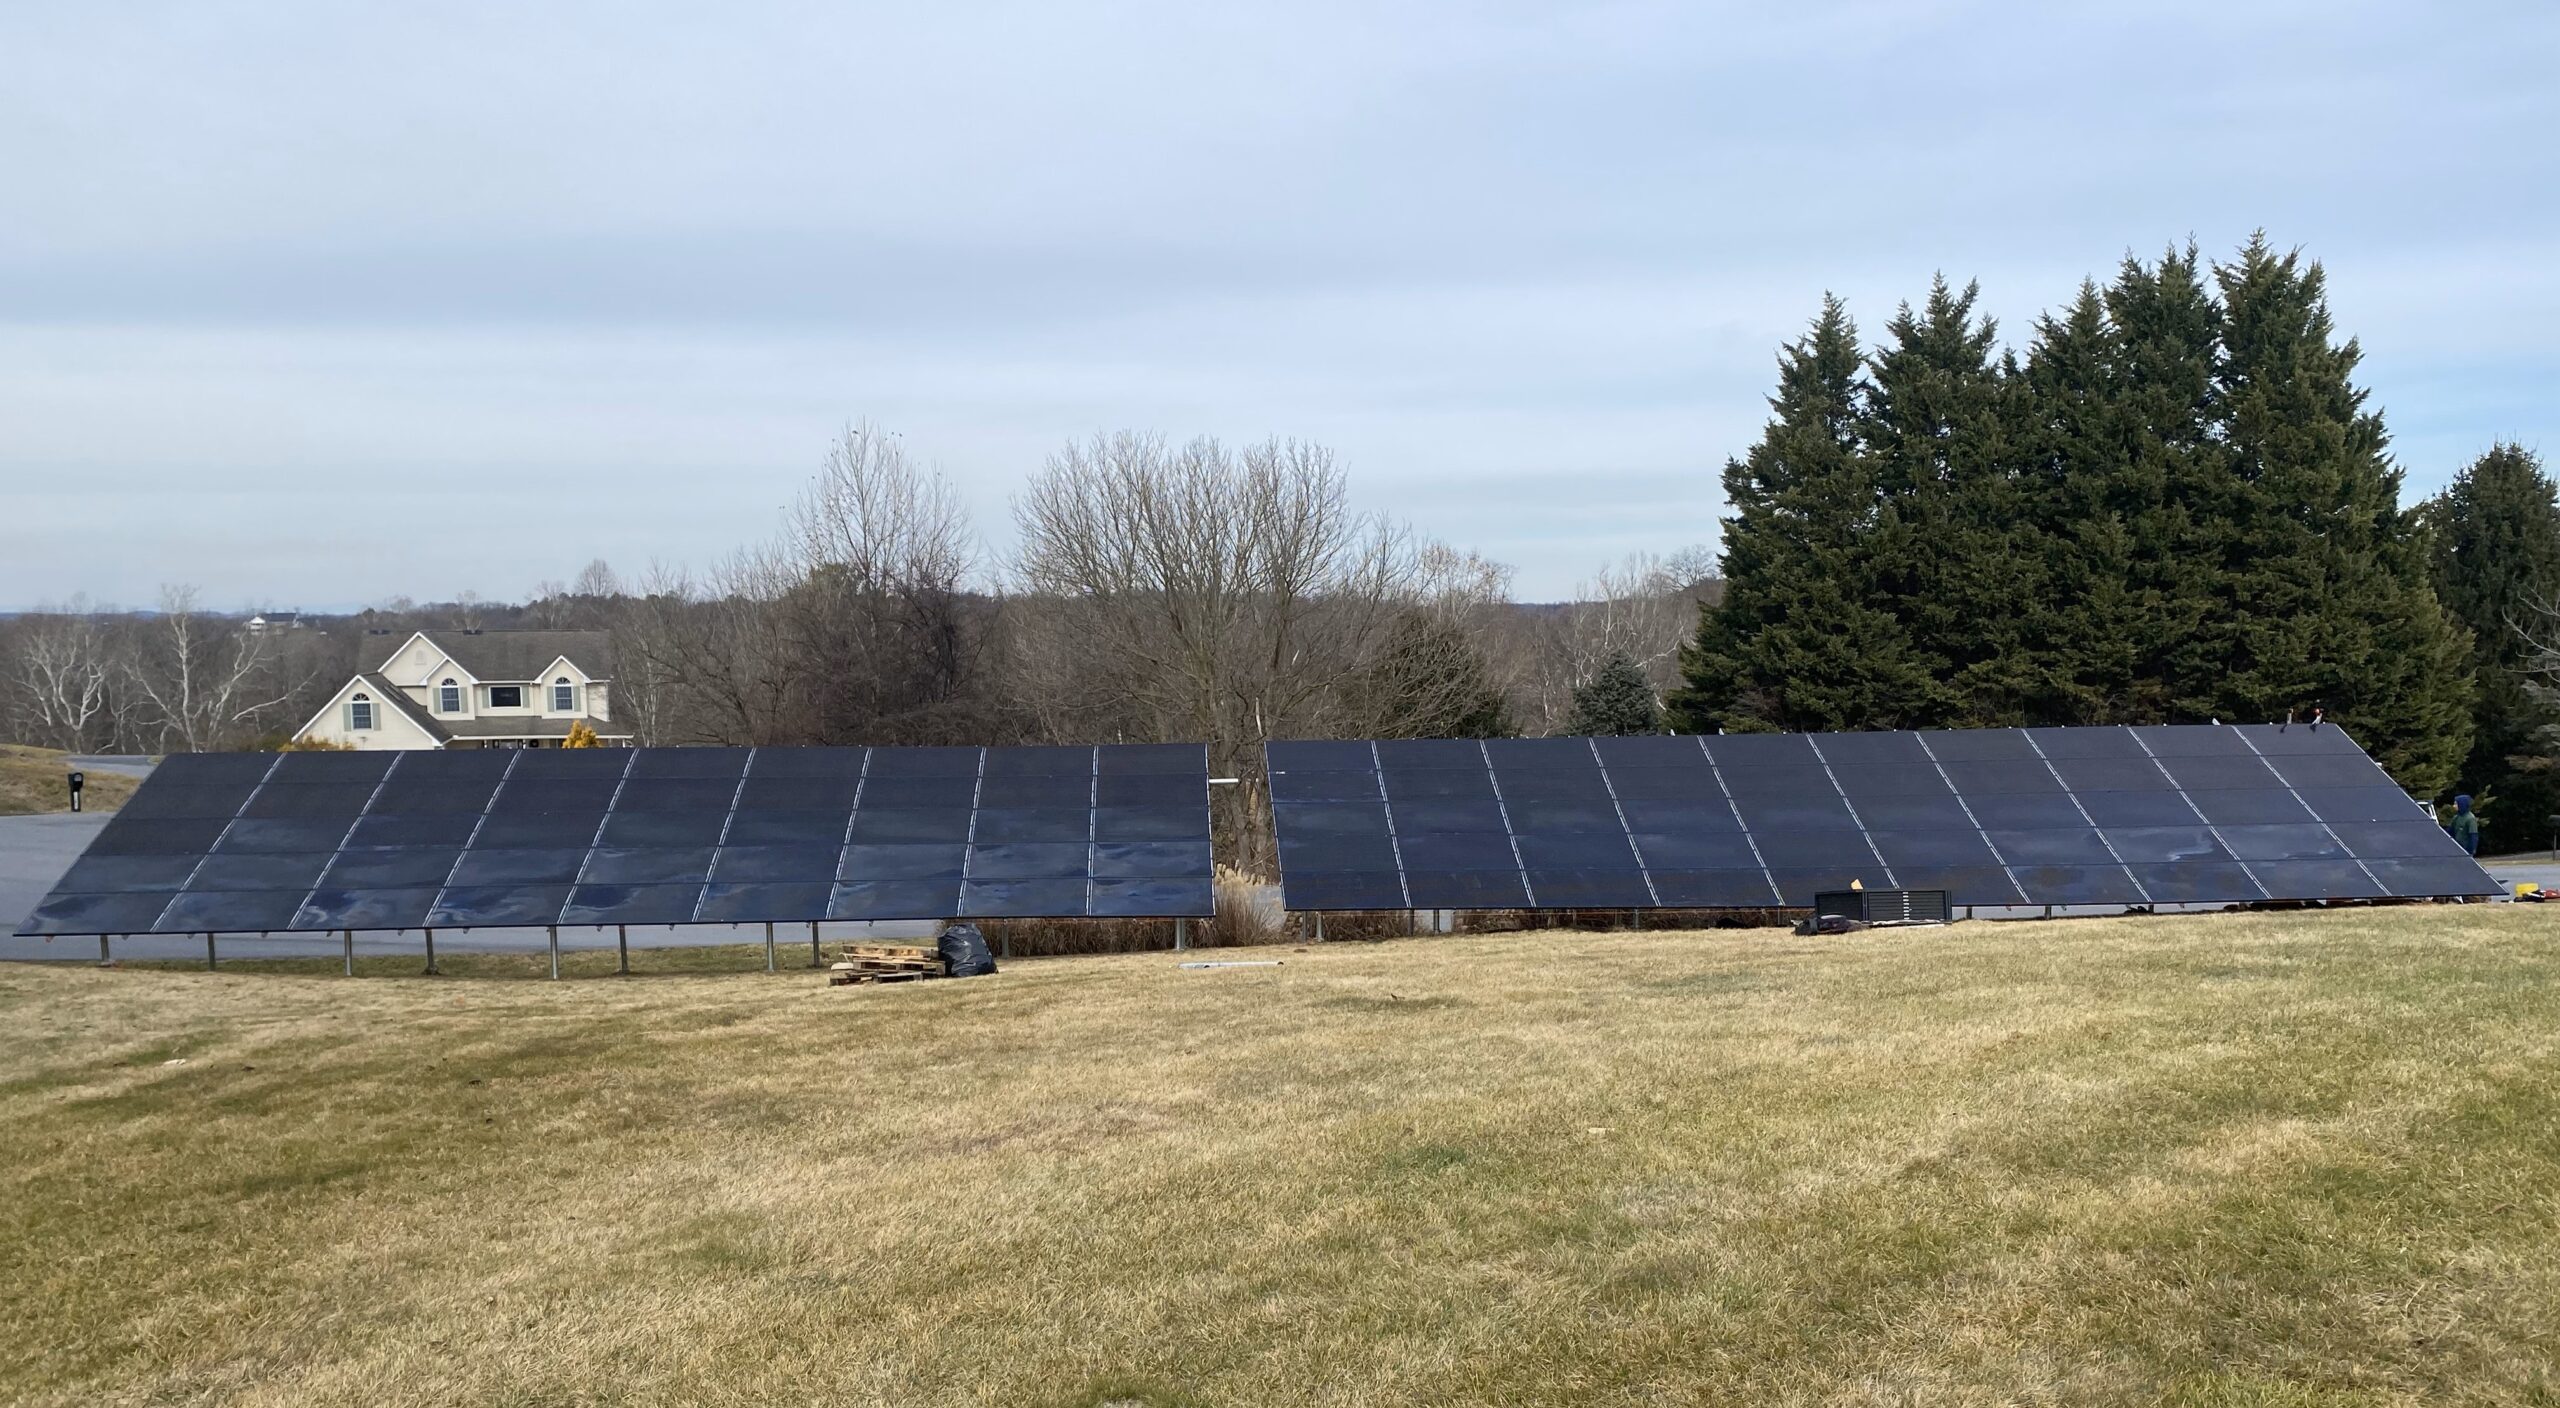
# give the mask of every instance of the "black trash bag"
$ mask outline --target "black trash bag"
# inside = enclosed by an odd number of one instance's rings
[[[983,935],[975,925],[960,923],[946,926],[939,939],[938,951],[948,977],[968,977],[995,973],[996,967],[994,957]]]

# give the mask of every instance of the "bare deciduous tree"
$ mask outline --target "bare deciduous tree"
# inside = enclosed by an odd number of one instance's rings
[[[1519,608],[1500,629],[1504,654],[1513,663],[1511,684],[1517,709],[1532,732],[1558,732],[1572,712],[1574,691],[1590,681],[1612,656],[1623,653],[1638,664],[1659,693],[1678,687],[1680,649],[1697,630],[1699,602],[1714,590],[1711,552],[1701,546],[1664,558],[1639,553],[1604,567],[1576,587],[1574,601],[1552,606]]]
[[[959,497],[940,476],[912,459],[895,436],[858,423],[833,446],[820,473],[793,507],[778,541],[732,554],[701,582],[673,569],[655,568],[638,597],[624,600],[617,621],[618,697],[645,740],[738,743],[931,743],[985,740],[1005,731],[982,672],[985,644],[994,627],[995,602],[972,586],[980,552]],[[610,570],[598,562],[581,579],[582,586],[613,587]]]
[[[196,590],[190,586],[163,587],[158,615],[137,635],[134,650],[124,663],[129,684],[147,707],[161,735],[161,751],[203,751],[235,741],[244,733],[253,733],[262,715],[288,702],[310,679],[278,679],[271,667],[270,633],[251,632],[198,610]]]
[[[88,746],[93,728],[107,712],[115,672],[114,637],[101,620],[101,612],[84,597],[74,597],[68,604],[40,606],[15,624],[4,677],[24,735],[39,742],[72,751]]]
[[[1363,718],[1362,685],[1378,678],[1404,627],[1431,601],[1440,577],[1463,578],[1465,559],[1428,553],[1398,524],[1351,509],[1344,474],[1330,451],[1308,443],[1272,440],[1236,453],[1207,437],[1176,447],[1156,436],[1124,433],[1070,445],[1053,455],[1016,504],[1022,685],[1048,736],[1068,739],[1207,740],[1215,769],[1254,780],[1262,775],[1261,745],[1271,738],[1326,735]],[[1267,792],[1249,785],[1223,794],[1224,836],[1250,844],[1266,832]]]

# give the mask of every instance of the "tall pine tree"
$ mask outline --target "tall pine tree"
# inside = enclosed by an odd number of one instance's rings
[[[1873,357],[1863,439],[1879,498],[1875,528],[1860,546],[1864,592],[1870,601],[1894,603],[1915,660],[1942,686],[1919,695],[1909,721],[1930,724],[2024,724],[2043,720],[2049,686],[2037,645],[2036,609],[2045,594],[2041,530],[2023,496],[2017,463],[2024,420],[2014,367],[1995,357],[1996,326],[1973,315],[1979,288],[1952,289],[1942,276],[1919,312],[1905,304],[1887,326],[1890,342]]]
[[[2469,635],[2437,603],[2416,517],[2397,505],[2402,474],[2386,453],[2387,433],[2351,376],[2361,353],[2355,341],[2334,342],[2320,266],[2275,253],[2261,235],[2216,273],[2224,308],[2223,355],[2217,379],[2236,484],[2226,543],[2225,610],[2201,623],[2199,634],[2221,654],[2220,711],[2225,717],[2264,719],[2323,703],[2404,786],[2431,795],[2449,786],[2470,745]]]
[[[1867,385],[1855,327],[1839,299],[1827,297],[1807,336],[1783,349],[1773,419],[1757,446],[1725,466],[1724,597],[1702,611],[1699,637],[1682,651],[1684,685],[1670,701],[1676,726],[1695,732],[1893,727],[1939,718],[1939,684],[1912,646],[1894,602],[1872,597],[1869,568],[1880,493],[1863,439]]]
[[[2530,687],[2528,663],[2534,652],[2523,634],[2560,593],[2560,489],[2524,447],[2501,443],[2464,469],[2424,510],[2431,535],[2434,586],[2445,608],[2472,630],[2471,669],[2475,687],[2473,744],[2460,769],[2455,789],[2491,799],[2482,811],[2485,849],[2516,850],[2543,843],[2550,833],[2546,817],[2560,813],[2560,778],[2543,732],[2560,723],[2560,712]]]
[[[2024,361],[1996,354],[1994,329],[1974,316],[1974,292],[1937,284],[1920,310],[1902,309],[1875,357],[1862,361],[1846,310],[1830,299],[1808,335],[1784,350],[1774,418],[1756,447],[1727,466],[1726,599],[1703,613],[1673,720],[1694,730],[2271,719],[2323,705],[2412,790],[2441,792],[2470,745],[2468,634],[2436,601],[2421,524],[2403,508],[2382,422],[2352,378],[2360,350],[2334,337],[2320,270],[2257,239],[2233,263],[2207,268],[2191,245],[2148,264],[2129,257],[2108,285],[2087,284],[2061,314],[2041,319]]]

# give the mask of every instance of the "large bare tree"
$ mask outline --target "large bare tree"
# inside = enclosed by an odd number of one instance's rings
[[[983,668],[998,609],[992,592],[976,580],[981,550],[958,495],[941,475],[913,459],[899,438],[866,423],[846,430],[789,514],[777,540],[736,552],[699,581],[676,569],[654,568],[638,597],[623,602],[616,621],[619,693],[645,740],[738,743],[946,743],[996,738],[1007,730]],[[610,582],[591,571],[580,591]]]
[[[123,660],[127,680],[159,733],[161,751],[203,751],[241,742],[256,733],[267,715],[285,705],[312,682],[310,672],[279,671],[273,632],[251,632],[238,622],[201,611],[193,586],[163,587],[157,614],[134,635],[133,649]]]
[[[1223,836],[1245,840],[1247,864],[1264,860],[1253,843],[1268,830],[1260,745],[1272,738],[1321,736],[1375,720],[1367,685],[1389,674],[1387,661],[1444,587],[1478,569],[1470,560],[1429,550],[1395,522],[1351,507],[1346,477],[1331,451],[1305,442],[1270,440],[1236,452],[1208,437],[1177,445],[1151,434],[1120,433],[1070,445],[1055,453],[1016,503],[1019,683],[1045,734],[1072,740],[1209,741],[1213,767],[1249,784],[1222,794]]]
[[[9,634],[4,680],[19,734],[33,742],[76,751],[91,744],[93,730],[106,722],[117,668],[116,639],[98,609],[82,596],[65,604],[41,606],[17,620]]]

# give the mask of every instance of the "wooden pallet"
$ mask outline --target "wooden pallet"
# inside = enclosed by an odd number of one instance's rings
[[[937,953],[930,949],[866,944],[841,945],[839,960],[831,966],[830,981],[831,985],[847,985],[912,981],[946,976],[945,966]]]

